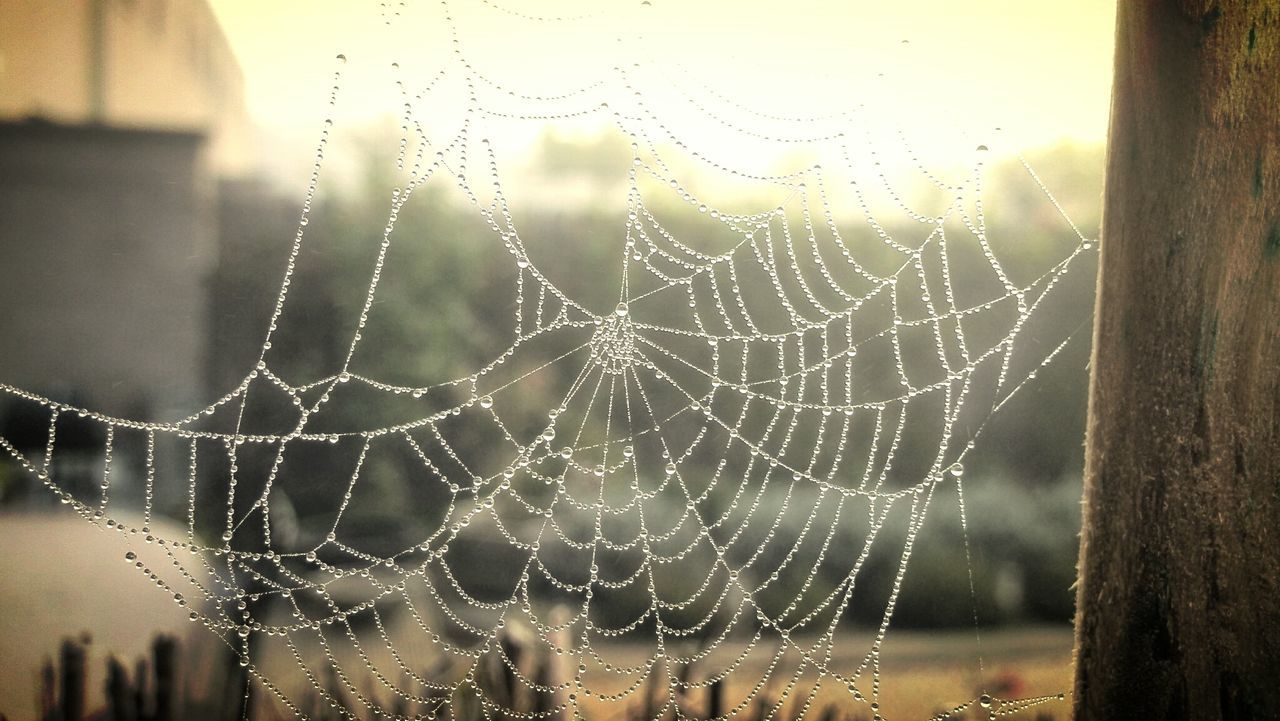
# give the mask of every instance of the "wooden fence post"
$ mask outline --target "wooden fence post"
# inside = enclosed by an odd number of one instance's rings
[[[85,692],[85,649],[76,641],[66,638],[61,646],[60,659],[60,677],[61,681],[59,710],[63,721],[83,721],[86,701]]]
[[[1276,0],[1120,0],[1086,450],[1085,501],[1077,602],[1075,719],[1280,719],[1280,3]]]

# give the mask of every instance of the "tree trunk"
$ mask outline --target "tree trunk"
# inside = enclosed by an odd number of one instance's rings
[[[1075,719],[1103,719],[1280,719],[1280,0],[1120,0],[1089,413],[1076,630]]]

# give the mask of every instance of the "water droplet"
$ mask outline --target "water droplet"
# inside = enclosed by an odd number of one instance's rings
[[[950,474],[954,477],[958,477],[962,476],[964,472],[964,465],[958,462],[955,463],[948,469]]]
[[[984,693],[979,697],[978,701],[980,706],[984,708],[990,708],[993,701],[991,696]]]
[[[336,61],[341,64],[345,64],[347,61],[347,57],[343,54],[336,54]]]
[[[136,553],[132,551],[125,552],[125,559],[128,561],[133,561],[137,559]]]
[[[989,150],[988,146],[984,144],[981,144],[976,147],[977,152],[985,152]]]
[[[492,408],[493,404],[493,400],[491,396],[485,395],[479,399],[479,403],[480,407],[484,409],[488,409]]]
[[[676,465],[673,463],[669,463],[665,468],[666,475],[674,475],[677,469]]]
[[[629,312],[629,308],[628,304],[624,302],[620,302],[615,309],[615,312],[618,317],[626,317]]]

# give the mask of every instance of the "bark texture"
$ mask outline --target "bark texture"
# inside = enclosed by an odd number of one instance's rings
[[[1280,719],[1280,0],[1120,0],[1086,450],[1084,513],[1077,605],[1075,719],[1203,720]]]

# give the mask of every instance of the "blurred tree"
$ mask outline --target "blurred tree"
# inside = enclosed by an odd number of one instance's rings
[[[1069,617],[1074,502],[1066,494],[1034,492],[1034,488],[1079,482],[1079,432],[1083,428],[1084,343],[1078,343],[995,419],[967,478],[980,491],[972,507],[977,599],[984,623],[1023,618],[1060,621]],[[500,240],[449,182],[432,181],[417,189],[397,218],[387,263],[352,371],[415,387],[464,376],[506,348],[513,315],[512,272]],[[311,382],[339,370],[364,299],[391,196],[396,140],[374,135],[367,140],[355,181],[321,196],[313,212],[271,356],[272,365],[293,382]],[[254,185],[228,195],[223,214],[228,235],[214,283],[214,387],[231,388],[254,362],[296,220],[296,208]],[[614,268],[623,247],[626,209],[587,195],[564,202],[513,207],[531,257],[566,293],[601,312],[613,306],[618,294],[616,273],[580,273],[581,267]],[[373,450],[341,528],[344,540],[379,556],[420,541],[448,501],[442,484],[427,479],[419,459],[402,445],[387,441]],[[906,581],[909,591],[894,619],[905,625],[934,626],[972,622],[968,580],[934,570],[966,568],[959,519],[940,502],[927,523]],[[1017,161],[994,165],[988,195],[992,209],[1020,203],[1037,222],[1013,223],[1011,214],[995,215],[987,229],[1012,258],[1029,253],[1042,269],[1079,242]],[[358,447],[346,441],[289,454],[272,493],[285,493],[298,519],[297,550],[314,546],[328,529],[342,476],[331,469],[350,467]],[[630,153],[622,144],[619,167],[612,166],[614,139],[546,136],[534,154],[533,177],[624,176]],[[317,432],[343,431],[418,412],[419,402],[406,396],[362,393],[353,383],[340,388],[307,428]],[[1089,200],[1099,192],[1097,150],[1067,147],[1047,151],[1052,172],[1043,178],[1066,206],[1080,208],[1087,233]],[[895,516],[859,580],[852,618],[878,624],[896,570],[905,525]],[[645,203],[673,235],[710,248],[739,241],[685,203],[658,192]],[[1028,359],[1048,351],[1086,317],[1093,286],[1079,281],[1062,301],[1082,310],[1032,316],[1024,332]],[[552,366],[537,383],[523,384],[517,406],[503,408],[504,419],[545,422],[545,411],[571,381],[571,366]],[[997,612],[992,599],[995,567],[1016,568],[1025,583],[1026,608]],[[460,452],[483,459],[492,429],[465,414],[449,422]],[[245,428],[276,428],[290,416],[264,393],[253,392]],[[771,584],[761,595],[761,603],[781,610],[793,601],[790,592],[811,570],[793,564],[786,582]],[[612,593],[594,604],[603,617],[620,624],[637,616],[640,599]],[[853,218],[839,228],[852,248],[883,247],[867,224]],[[809,589],[814,598],[831,591],[847,571],[832,559]],[[653,305],[645,308],[647,322],[682,324],[687,307]],[[980,257],[956,268],[956,284],[976,283],[991,270]],[[718,514],[734,500],[733,486],[724,484],[703,505]],[[849,520],[839,548],[860,548],[868,531]],[[934,444],[926,424],[912,424],[904,448]],[[747,300],[765,306],[772,286],[743,284]],[[794,432],[793,448],[812,446],[818,428],[803,425]],[[774,542],[759,567],[777,566],[790,548]],[[227,489],[213,481],[199,487],[212,509]],[[783,520],[782,539],[799,536],[803,516]],[[244,452],[239,464],[270,466],[274,457]],[[719,456],[707,451],[689,459],[711,471]],[[250,488],[236,494],[240,514],[257,494]],[[737,199],[746,212],[771,200],[746,197]],[[904,222],[889,231],[908,238],[919,229]],[[481,554],[510,553],[508,545],[476,547]],[[729,475],[743,472],[742,459],[730,457]],[[521,491],[532,499],[547,490],[540,484]],[[242,473],[243,486],[267,474]],[[1088,267],[1070,274],[1087,282]],[[761,420],[752,418],[743,429],[749,434]],[[786,252],[775,232],[776,253]],[[479,573],[469,587],[483,587]]]

